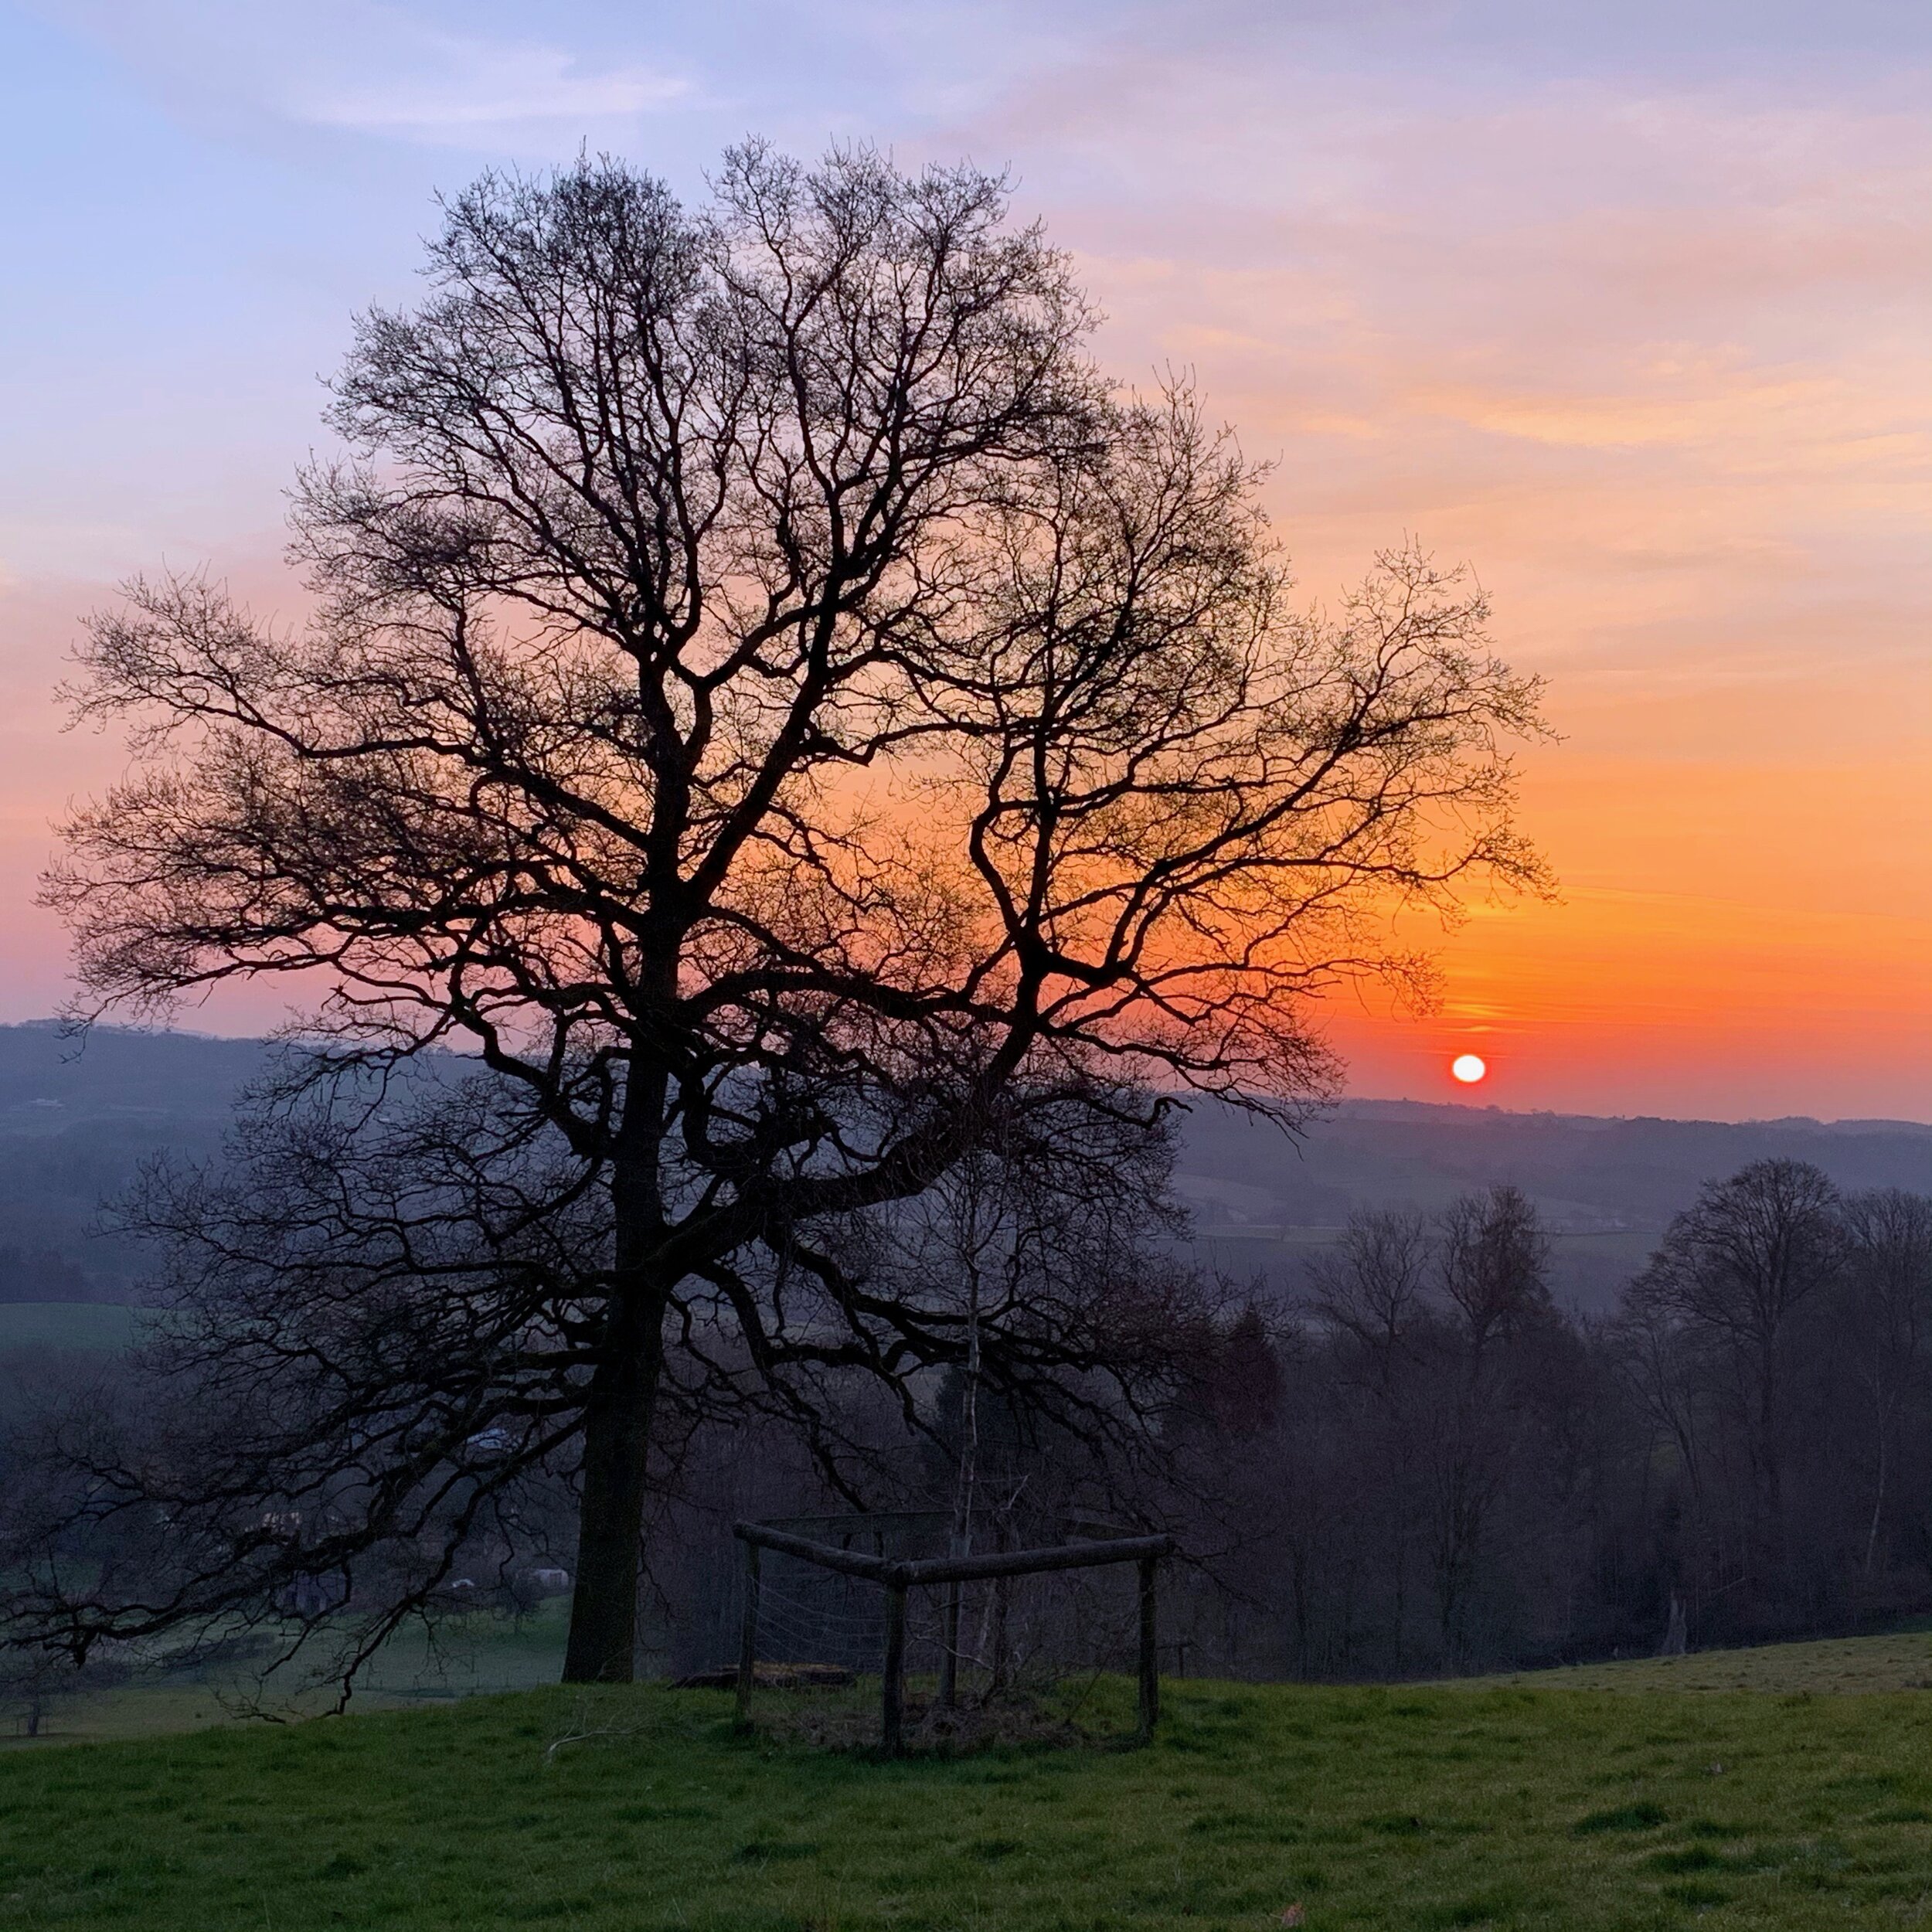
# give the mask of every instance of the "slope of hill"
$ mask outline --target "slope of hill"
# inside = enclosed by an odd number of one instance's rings
[[[1848,1190],[1894,1186],[1932,1192],[1932,1126],[1886,1121],[1822,1123],[1804,1118],[1744,1123],[1602,1118],[1414,1103],[1349,1101],[1294,1144],[1226,1107],[1197,1107],[1187,1127],[1179,1183],[1196,1209],[1198,1247],[1227,1274],[1253,1273],[1283,1286],[1298,1280],[1308,1250],[1325,1242],[1355,1207],[1437,1208],[1460,1192],[1504,1180],[1517,1183],[1536,1202],[1553,1233],[1558,1293],[1580,1307],[1601,1308],[1642,1262],[1672,1215],[1689,1204],[1701,1185],[1764,1157],[1789,1157],[1815,1163]]]
[[[216,1155],[236,1094],[264,1066],[261,1043],[103,1028],[78,1043],[49,1022],[0,1027],[0,1303],[126,1301],[141,1274],[145,1259],[134,1244],[100,1231],[101,1206],[129,1185],[143,1161],[162,1151],[190,1161]]]
[[[1463,1190],[1510,1179],[1526,1188],[1556,1232],[1559,1291],[1583,1306],[1601,1306],[1642,1260],[1671,1215],[1689,1202],[1700,1183],[1768,1154],[1813,1160],[1848,1189],[1894,1185],[1932,1192],[1932,1127],[1884,1121],[1721,1123],[1516,1114],[1487,1108],[1364,1100],[1348,1103],[1295,1142],[1225,1107],[1196,1107],[1185,1128],[1179,1185],[1196,1211],[1197,1251],[1231,1276],[1296,1284],[1308,1250],[1328,1242],[1355,1206],[1437,1206]],[[43,1022],[0,1028],[0,1304],[127,1301],[141,1277],[144,1258],[131,1243],[97,1233],[100,1207],[156,1152],[193,1160],[216,1155],[235,1096],[265,1065],[263,1043],[102,1028],[78,1045]]]
[[[1923,1692],[1813,1698],[1476,1688],[1329,1689],[1185,1682],[1171,1685],[1162,1728],[1150,1749],[1032,1748],[888,1762],[733,1730],[725,1694],[656,1689],[552,1689],[410,1712],[69,1748],[18,1747],[0,1763],[0,1924],[183,1932],[349,1925],[398,1932],[485,1932],[543,1922],[597,1932],[675,1926],[695,1932],[886,1932],[886,1929],[1258,1932],[1287,1924],[1313,1932],[1464,1927],[1668,1932],[1702,1919],[1770,1931],[1915,1921],[1932,1889],[1932,1789]],[[1103,1681],[1089,1700],[1127,1707],[1129,1686]]]

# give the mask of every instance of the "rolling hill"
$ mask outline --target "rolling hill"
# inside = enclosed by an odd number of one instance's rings
[[[1231,1109],[1197,1107],[1186,1125],[1178,1185],[1195,1212],[1196,1253],[1230,1277],[1295,1286],[1308,1251],[1328,1242],[1355,1207],[1437,1207],[1461,1191],[1508,1179],[1526,1189],[1555,1233],[1559,1294],[1587,1308],[1604,1306],[1701,1183],[1770,1154],[1814,1161],[1847,1189],[1893,1185],[1932,1192],[1932,1127],[1901,1122],[1789,1120],[1739,1124],[1512,1113],[1491,1108],[1355,1100],[1293,1141]],[[0,1028],[0,1304],[127,1301],[137,1298],[145,1260],[134,1244],[101,1230],[101,1207],[155,1155],[190,1160],[216,1158],[236,1095],[264,1070],[268,1049],[261,1042],[102,1028],[78,1044],[40,1022]]]

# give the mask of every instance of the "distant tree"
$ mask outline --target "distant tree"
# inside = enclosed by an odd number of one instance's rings
[[[1696,1350],[1687,1344],[1687,1326],[1680,1307],[1658,1273],[1648,1271],[1626,1285],[1607,1334],[1616,1372],[1654,1434],[1668,1443],[1682,1474],[1693,1513],[1701,1512],[1704,1484],[1699,1389]]]
[[[1556,1505],[1530,1500],[1557,1492],[1564,1431],[1549,1399],[1573,1378],[1573,1338],[1549,1298],[1548,1240],[1532,1205],[1518,1187],[1503,1183],[1457,1198],[1438,1213],[1369,1209],[1354,1215],[1335,1249],[1310,1264],[1308,1308],[1325,1332],[1337,1401],[1332,1423],[1348,1445],[1335,1451],[1338,1479],[1366,1488],[1352,1543],[1358,1560],[1373,1564],[1386,1604],[1387,1656],[1400,1669],[1413,1641],[1444,1663],[1466,1662],[1478,1639],[1473,1615],[1480,1596],[1503,1600],[1517,1546],[1546,1529]],[[1407,1627],[1412,1598],[1433,1598],[1433,1629],[1411,1634]]]
[[[1250,1301],[1240,1310],[1216,1340],[1210,1361],[1209,1397],[1218,1425],[1238,1440],[1259,1435],[1279,1417],[1284,1396],[1284,1378],[1277,1348],[1268,1321],[1260,1308]]]
[[[0,1713],[12,1719],[18,1735],[33,1740],[45,1736],[77,1702],[87,1696],[117,1688],[129,1675],[126,1665],[98,1655],[80,1662],[57,1651],[43,1649],[11,1654],[0,1662]]]
[[[1446,1359],[1433,1414],[1429,1466],[1434,1475],[1430,1546],[1441,1636],[1446,1653],[1459,1662],[1466,1653],[1468,1606],[1494,1530],[1497,1505],[1520,1460],[1533,1450],[1526,1419],[1524,1361],[1509,1345],[1528,1338],[1555,1317],[1548,1286],[1549,1243],[1532,1203],[1514,1185],[1497,1184],[1484,1192],[1460,1196],[1438,1216],[1434,1243],[1436,1277],[1440,1295],[1454,1312],[1456,1349]]]
[[[1373,1364],[1376,1380],[1385,1390],[1400,1351],[1413,1342],[1413,1330],[1427,1308],[1431,1262],[1430,1231],[1424,1215],[1398,1210],[1362,1210],[1352,1214],[1334,1252],[1315,1257],[1308,1268],[1311,1306],[1321,1318],[1350,1339]]]
[[[1428,1386],[1443,1325],[1434,1298],[1434,1233],[1426,1213],[1396,1209],[1359,1209],[1351,1214],[1336,1248],[1312,1260],[1308,1270],[1310,1310],[1329,1337],[1328,1367],[1335,1382],[1328,1427],[1341,1438],[1321,1475],[1325,1492],[1353,1496],[1357,1540],[1369,1546],[1363,1556],[1379,1573],[1389,1668],[1400,1672],[1406,1658],[1411,1598],[1420,1574],[1420,1546],[1426,1541],[1427,1463],[1434,1441]],[[1307,1655],[1308,1611],[1304,1600],[1296,1617],[1302,1653]]]
[[[1838,1191],[1824,1172],[1808,1163],[1781,1158],[1753,1162],[1726,1181],[1706,1184],[1692,1207],[1674,1218],[1636,1288],[1637,1300],[1659,1315],[1675,1318],[1691,1343],[1706,1346],[1720,1366],[1726,1394],[1743,1425],[1752,1478],[1759,1563],[1774,1565],[1781,1558],[1786,1393],[1794,1318],[1801,1307],[1835,1277],[1843,1261],[1844,1247]]]
[[[1873,1566],[1893,1471],[1901,1420],[1925,1372],[1927,1330],[1932,1328],[1932,1199],[1896,1189],[1883,1189],[1848,1196],[1842,1208],[1845,1243],[1842,1278],[1855,1369],[1872,1430],[1872,1505],[1864,1545],[1864,1567],[1869,1575]]]
[[[199,577],[138,583],[84,651],[82,714],[127,721],[145,763],[83,811],[48,889],[73,923],[83,1015],[153,1012],[226,981],[327,988],[304,1028],[346,1099],[321,1106],[318,1143],[368,1191],[304,1213],[304,1262],[270,1313],[273,1243],[209,1259],[264,1348],[206,1362],[272,1417],[279,1376],[342,1423],[309,1478],[331,1536],[393,1538],[570,1458],[581,1492],[566,1676],[626,1678],[633,1668],[640,1539],[658,1411],[668,1390],[708,1378],[796,1393],[797,1379],[838,1370],[900,1377],[964,1359],[968,1312],[876,1287],[863,1261],[867,1217],[993,1146],[1077,1168],[1158,1129],[1158,1090],[1223,1095],[1290,1119],[1332,1090],[1330,1056],[1310,1029],[1308,1000],[1340,975],[1421,969],[1376,938],[1377,919],[1403,899],[1448,906],[1466,881],[1534,883],[1535,862],[1510,828],[1507,740],[1536,726],[1533,687],[1483,643],[1481,596],[1407,552],[1331,620],[1296,616],[1264,525],[1257,478],[1186,393],[1113,393],[1087,359],[1091,315],[1064,258],[1007,221],[1002,183],[969,168],[913,176],[862,151],[808,168],[755,145],[726,158],[710,206],[687,211],[659,184],[611,162],[583,162],[543,182],[489,177],[448,203],[417,308],[372,313],[335,386],[332,421],[351,454],[302,476],[294,553],[317,600],[298,625],[264,621]],[[433,1135],[439,1193],[408,1192],[395,1138],[355,1082],[452,1044],[488,1076],[488,1105]],[[224,1601],[213,1529],[202,1583],[158,1609],[140,1597],[77,1611],[73,1633],[135,1633]],[[376,1427],[325,1408],[338,1343],[395,1363],[396,1403]],[[237,1491],[227,1529],[265,1547],[271,1498]],[[1015,1314],[1011,1341],[1065,1357],[1050,1312]],[[356,1165],[364,1134],[392,1137],[373,1166]]]
[[[1549,1243],[1532,1204],[1519,1187],[1501,1182],[1481,1195],[1464,1196],[1445,1210],[1440,1221],[1439,1270],[1442,1292],[1461,1316],[1473,1355],[1479,1360],[1493,1338],[1510,1335],[1553,1312],[1549,1287]]]

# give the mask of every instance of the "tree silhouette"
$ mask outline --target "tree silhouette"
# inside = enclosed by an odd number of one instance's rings
[[[255,617],[204,577],[143,582],[90,631],[80,709],[133,725],[141,768],[76,820],[48,894],[77,932],[86,1018],[274,975],[327,988],[304,1030],[328,1045],[317,1079],[366,1078],[452,1045],[488,1070],[488,1114],[440,1138],[439,1215],[467,1243],[419,1257],[406,1213],[345,1209],[349,1274],[382,1228],[383,1283],[519,1284],[495,1316],[439,1315],[468,1349],[498,1336],[462,1400],[418,1405],[380,1479],[398,1495],[475,1459],[479,1427],[510,1430],[490,1454],[575,1457],[581,1510],[566,1676],[628,1677],[655,1407],[692,1349],[730,1355],[740,1387],[804,1362],[893,1376],[964,1356],[963,1315],[868,1286],[860,1226],[989,1146],[1098,1166],[1157,1129],[1167,1094],[1217,1094],[1291,1120],[1334,1083],[1308,1002],[1344,975],[1424,971],[1383,937],[1392,903],[1451,905],[1468,881],[1536,882],[1536,863],[1510,828],[1509,738],[1536,728],[1536,689],[1490,655],[1481,596],[1412,552],[1393,553],[1334,618],[1297,615],[1257,501],[1257,474],[1182,386],[1141,399],[1112,389],[1088,356],[1090,307],[1038,229],[1011,226],[1000,181],[965,167],[909,175],[860,151],[805,168],[755,144],[728,155],[703,209],[615,162],[587,161],[543,181],[487,176],[447,204],[419,305],[362,318],[330,413],[347,452],[302,473],[293,541],[315,606],[297,625]],[[543,1366],[541,1399],[505,1397],[504,1352]],[[324,1215],[291,1296],[338,1261]],[[354,1170],[359,1113],[332,1111],[337,1166]]]
[[[1753,1543],[1760,1573],[1775,1569],[1784,1556],[1785,1396],[1791,1380],[1793,1321],[1802,1304],[1832,1281],[1842,1264],[1845,1243],[1838,1192],[1825,1174],[1809,1163],[1781,1157],[1752,1162],[1725,1181],[1706,1184],[1692,1207],[1674,1218],[1632,1294],[1668,1311],[1713,1354],[1726,1397],[1745,1423],[1756,1505]]]

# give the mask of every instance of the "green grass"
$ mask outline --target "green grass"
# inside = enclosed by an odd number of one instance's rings
[[[126,1740],[239,1723],[259,1726],[258,1709],[289,1719],[318,1715],[333,1707],[337,1692],[333,1683],[317,1686],[308,1665],[264,1679],[260,1665],[231,1662],[209,1668],[158,1668],[114,1688],[53,1696],[44,1706],[40,1736],[26,1738],[19,1718],[21,1702],[0,1703],[0,1755],[66,1743]],[[359,1679],[355,1706],[358,1713],[554,1684],[561,1672],[569,1600],[560,1596],[515,1621],[487,1614],[450,1619],[432,1643],[419,1627],[406,1629],[379,1651]]]
[[[1913,1631],[1865,1638],[1794,1641],[1749,1648],[1705,1651],[1675,1658],[1633,1660],[1547,1670],[1471,1682],[1550,1689],[1702,1692],[1726,1690],[1838,1694],[1932,1689],[1932,1636]]]
[[[888,1764],[737,1735],[719,1693],[539,1691],[359,1718],[12,1753],[0,1761],[0,1927],[301,1932],[322,1927],[477,1932],[536,1924],[611,1932],[645,1928],[1007,1932],[1274,1927],[1298,1903],[1309,1928],[1763,1928],[1913,1924],[1932,1909],[1932,1701],[1914,1692],[1833,1696],[1456,1688],[1342,1690],[1172,1685],[1167,1720],[1148,1750],[1031,1750]]]

